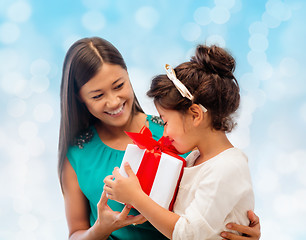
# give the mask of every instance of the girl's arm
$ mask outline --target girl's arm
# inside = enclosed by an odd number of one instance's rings
[[[98,218],[94,225],[90,228],[89,217],[89,205],[87,199],[82,192],[79,186],[75,172],[67,158],[64,163],[63,174],[63,193],[65,205],[66,216],[69,232],[69,240],[100,240],[107,239],[112,232],[120,228],[133,223],[142,223],[144,220],[141,215],[134,217],[128,215],[130,209],[127,205],[121,213],[112,211],[107,204],[107,199],[105,193],[103,193],[98,204]]]
[[[164,235],[171,240],[174,227],[180,216],[172,212],[167,210],[159,205],[155,202],[146,194],[142,190],[137,177],[132,170],[129,164],[125,163],[124,167],[127,174],[128,178],[121,176],[119,172],[119,168],[115,168],[113,172],[113,176],[109,176],[105,178],[104,182],[105,182],[104,190],[107,194],[108,198],[129,204],[135,207],[150,223]]]
[[[133,205],[136,209],[162,233],[170,239],[173,235],[174,227],[178,222],[180,216],[172,212],[170,212],[161,207],[152,200],[142,191],[137,178],[130,168],[129,166],[124,166],[129,177],[125,178],[119,174],[118,169],[115,169],[113,173],[115,175],[105,179],[105,191],[109,194],[109,198]],[[225,205],[219,201],[215,201],[203,196],[207,196],[206,192],[212,192],[209,188],[218,189],[210,183],[209,184],[204,181],[199,189],[196,200],[193,201],[189,207],[189,215],[184,218],[180,222],[180,226],[177,234],[184,236],[189,233],[199,236],[205,231],[205,234],[209,235],[214,234],[209,225],[203,223],[194,228],[189,227],[193,224],[197,224],[199,223],[196,218],[201,218],[210,219],[209,222],[218,229],[218,224],[223,224],[219,220],[217,221],[214,217],[217,213],[222,216],[228,212],[232,203],[236,198],[234,197]],[[244,226],[237,230],[248,235],[249,236],[240,236],[228,233],[226,238],[229,239],[236,240],[259,239],[260,232],[257,228],[256,218],[253,226],[248,227]],[[198,206],[199,201],[204,206],[203,209],[199,209]],[[238,188],[237,193],[239,195],[243,189]],[[223,208],[222,212],[218,204],[222,204]],[[234,230],[235,227],[241,225],[232,224]],[[236,185],[235,181],[232,179],[232,185]],[[185,228],[181,228],[182,223]],[[198,231],[199,227],[203,230]],[[113,177],[115,177],[115,181],[113,181]]]

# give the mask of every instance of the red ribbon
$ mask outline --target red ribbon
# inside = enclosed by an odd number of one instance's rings
[[[140,149],[146,149],[143,158],[139,167],[136,175],[138,178],[141,186],[144,192],[148,195],[150,195],[151,190],[155,177],[159,164],[162,152],[172,156],[183,162],[183,167],[182,167],[179,179],[180,181],[183,171],[183,169],[186,165],[186,161],[181,157],[176,154],[180,154],[171,143],[170,139],[163,136],[157,141],[153,139],[151,131],[145,126],[144,126],[139,133],[126,132],[126,133]],[[178,188],[178,184],[177,184],[174,196],[170,205],[169,209],[172,210],[173,205]]]

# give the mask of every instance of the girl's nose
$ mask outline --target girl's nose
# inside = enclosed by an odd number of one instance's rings
[[[168,136],[165,126],[164,128],[163,135],[164,137],[168,137]]]

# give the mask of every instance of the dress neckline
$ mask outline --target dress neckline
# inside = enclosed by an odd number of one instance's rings
[[[125,152],[125,150],[121,150],[111,147],[104,143],[100,137],[98,132],[95,126],[93,125],[92,127],[94,132],[94,136],[96,136],[98,141],[99,141],[100,144],[106,148],[111,150],[114,151],[121,152]],[[150,124],[149,117],[149,115],[146,115],[146,122],[147,120],[149,125]]]

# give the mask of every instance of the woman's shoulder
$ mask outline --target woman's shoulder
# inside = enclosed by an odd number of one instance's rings
[[[75,146],[79,148],[79,149],[83,149],[85,145],[92,141],[92,140],[94,136],[94,127],[92,126],[82,131],[75,137],[73,141],[72,146]]]
[[[92,147],[96,145],[96,132],[94,126],[90,126],[90,127],[79,132],[75,138],[73,140],[68,149],[67,155],[69,156],[82,154],[88,152]]]

